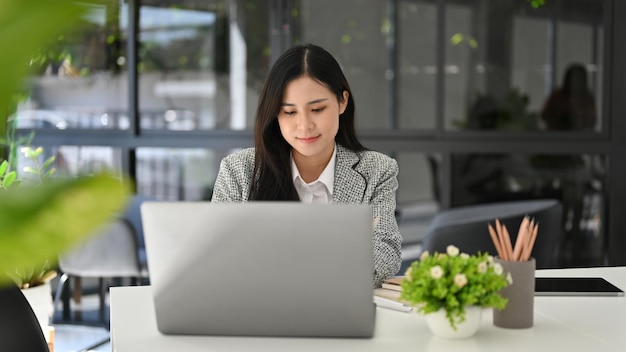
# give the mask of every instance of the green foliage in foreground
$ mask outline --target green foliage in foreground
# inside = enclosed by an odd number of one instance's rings
[[[12,188],[0,192],[0,273],[9,273],[43,264],[47,261],[56,259],[57,255],[89,236],[124,207],[130,193],[130,186],[125,182],[106,174],[53,181],[40,186]],[[0,274],[0,285],[6,284],[8,277]]]
[[[6,118],[13,109],[15,103],[14,98],[24,83],[24,77],[29,73],[32,56],[44,45],[77,24],[81,16],[85,13],[87,9],[67,0],[52,1],[48,0],[0,0],[0,54],[0,76],[2,80],[0,87],[0,136],[5,136],[6,130]]]
[[[48,261],[55,261],[58,254],[86,238],[124,206],[129,194],[130,187],[126,182],[107,174],[59,180],[36,186],[10,187],[0,193],[0,285],[6,285],[10,283],[8,274],[43,266]],[[88,9],[71,0],[0,0],[0,117],[0,136],[6,136],[8,115],[15,109],[17,98],[23,91],[25,78],[31,69],[30,65],[34,54],[48,43],[79,23],[81,17]],[[0,143],[0,152],[7,152],[9,147],[5,142]],[[0,154],[0,158],[7,157]]]

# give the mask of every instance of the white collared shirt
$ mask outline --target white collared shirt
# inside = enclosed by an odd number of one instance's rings
[[[301,178],[299,171],[292,157],[291,158],[291,162],[292,174],[294,185],[301,201],[308,204],[313,203],[322,203],[327,204],[332,202],[332,193],[334,182],[335,166],[337,150],[335,146],[331,159],[317,180],[307,183]]]

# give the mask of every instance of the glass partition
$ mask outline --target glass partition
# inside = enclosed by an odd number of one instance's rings
[[[388,18],[385,1],[346,0],[342,1],[324,0],[301,0],[296,7],[294,42],[319,44],[333,54],[341,66],[349,82],[354,95],[356,106],[356,123],[358,128],[386,128],[388,124],[387,104],[388,104],[387,88],[388,64],[386,42],[388,34]],[[325,25],[320,26],[322,18]]]
[[[79,175],[88,175],[105,171],[122,177],[122,152],[121,148],[94,146],[78,146],[58,145],[56,146],[44,146],[39,157],[35,159],[27,158],[21,150],[21,146],[18,147],[20,151],[15,153],[15,159],[12,159],[14,169],[18,174],[18,178],[28,183],[36,183],[41,182],[38,175],[23,170],[29,168],[37,170],[44,168],[44,161],[54,156],[54,161],[50,166],[46,166],[45,171],[55,170],[49,176],[52,178],[58,178],[71,177]],[[41,147],[37,145],[28,143],[21,145],[35,148]]]
[[[127,5],[123,0],[82,1],[80,4],[88,8],[88,12],[82,19],[82,23],[71,32],[53,39],[31,58],[32,75],[28,81],[17,111],[13,116],[16,120],[16,127],[27,129],[128,129],[128,86],[126,73]]]
[[[563,208],[563,227],[565,235],[561,242],[560,263],[567,266],[592,265],[602,265],[602,251],[604,244],[603,228],[605,220],[605,185],[607,165],[605,156],[594,154],[575,155],[533,154],[485,154],[477,153],[467,154],[457,153],[452,155],[452,201],[454,207],[475,204],[530,199],[550,198],[559,200]]]
[[[267,25],[269,16],[268,1],[245,2],[220,0],[212,1],[193,0],[182,3],[177,1],[145,1],[140,8],[138,55],[140,124],[142,129],[176,130],[180,131],[222,129],[251,129],[259,89],[269,66],[268,36],[269,30]]]
[[[187,149],[183,148],[178,149],[168,148],[138,148],[136,153],[137,159],[137,193],[163,200],[179,200],[198,201],[211,199],[213,187],[221,159],[233,150],[219,150],[192,148]]]
[[[397,11],[396,38],[397,52],[397,66],[395,71],[396,85],[396,115],[398,129],[405,130],[411,129],[434,130],[436,125],[436,83],[438,70],[437,65],[437,17],[438,12],[436,4],[427,2],[405,1],[399,1]]]
[[[167,1],[145,0],[139,6],[137,56],[140,127],[145,130],[178,130],[251,129],[259,91],[271,62],[271,38],[279,31],[293,43],[310,42],[322,45],[336,56],[348,77],[357,100],[357,128],[435,131],[440,118],[445,130],[512,130],[516,131],[573,130],[601,131],[602,127],[602,84],[604,2],[583,0],[548,1],[536,8],[526,0],[477,1],[473,0],[446,1],[443,5],[429,1],[295,1],[282,8],[269,1],[214,0]],[[127,59],[129,15],[128,2],[120,0],[84,1],[91,11],[83,19],[83,25],[70,34],[57,38],[32,58],[33,74],[17,115],[20,128],[89,129],[129,129]],[[287,16],[280,29],[272,27],[277,16]],[[574,75],[564,89],[567,71]],[[319,18],[325,18],[325,26],[319,26]]]
[[[599,131],[602,125],[600,102],[602,98],[601,82],[603,42],[603,2],[576,0],[564,2],[560,1],[548,1],[536,8],[528,1],[512,0],[490,1],[466,1],[452,1],[446,5],[445,64],[450,70],[445,71],[445,127],[449,130],[502,130],[525,131],[554,130],[582,130]]]
[[[391,154],[398,161],[399,171],[398,179],[399,187],[397,193],[397,218],[404,245],[408,246],[416,244],[421,244],[434,217],[440,209],[440,162],[441,156],[437,153],[407,152],[398,152]]]
[[[572,199],[586,199],[588,192],[601,190],[593,202],[602,204],[610,197],[600,173],[606,165],[622,165],[604,157],[618,150],[615,129],[609,133],[601,103],[618,112],[619,102],[609,101],[602,90],[607,78],[617,68],[604,66],[605,54],[618,46],[608,25],[616,26],[609,10],[621,11],[615,0],[530,1],[526,0],[341,0],[253,1],[235,0],[88,0],[80,2],[91,10],[76,31],[55,39],[32,58],[33,71],[15,116],[21,133],[34,128],[37,138],[66,161],[69,174],[104,166],[131,172],[140,193],[163,199],[208,200],[221,158],[251,136],[258,95],[273,58],[293,43],[313,42],[329,49],[342,65],[357,100],[357,128],[368,141],[387,149],[400,163],[398,203],[401,210],[427,204],[433,209],[525,197],[556,196],[570,206]],[[538,157],[514,153],[536,143],[546,147],[545,154]],[[597,217],[579,216],[590,226],[606,227],[602,210]],[[137,82],[127,64],[137,55]],[[130,117],[138,110],[139,127],[136,131]],[[584,248],[577,252],[571,257],[587,255]],[[581,211],[567,210],[573,219]],[[577,183],[587,172],[594,176]],[[564,151],[586,155],[560,155]],[[615,41],[605,45],[604,36]],[[562,145],[577,147],[571,151]]]

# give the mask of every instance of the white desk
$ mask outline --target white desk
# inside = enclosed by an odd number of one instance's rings
[[[140,351],[288,351],[412,351],[439,351],[487,352],[571,351],[591,352],[600,351],[626,351],[626,297],[535,297],[534,325],[531,329],[513,330],[493,327],[491,310],[484,310],[481,328],[473,338],[462,340],[447,340],[436,337],[430,333],[423,317],[415,313],[404,313],[378,308],[375,335],[372,339],[277,338],[251,337],[166,336],[157,331],[149,286],[115,287],[111,289],[111,339],[113,352]],[[536,276],[600,276],[626,291],[626,267],[605,268],[538,270]]]

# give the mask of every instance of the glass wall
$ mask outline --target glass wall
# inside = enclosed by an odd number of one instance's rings
[[[66,159],[70,173],[102,165],[128,172],[137,184],[137,192],[161,199],[208,200],[221,158],[239,148],[252,145],[252,129],[258,95],[272,61],[293,43],[313,42],[327,48],[340,62],[352,87],[357,105],[357,127],[364,143],[397,158],[400,168],[398,198],[401,226],[416,219],[427,219],[443,208],[510,199],[555,197],[563,202],[569,216],[563,219],[564,229],[586,222],[595,244],[602,248],[606,235],[606,214],[603,205],[609,198],[605,169],[611,165],[609,123],[603,91],[609,79],[606,55],[611,0],[546,1],[536,7],[528,0],[315,0],[253,1],[239,0],[102,0],[81,2],[92,10],[79,30],[55,40],[33,59],[33,72],[26,95],[15,115],[19,129],[36,129],[36,141],[43,141]],[[407,230],[407,239],[424,236],[426,220],[415,230]],[[602,250],[593,253],[593,262],[602,261]]]
[[[394,98],[396,127],[404,130],[411,129],[432,130],[436,128],[437,100],[437,73],[439,69],[437,59],[437,45],[438,35],[437,28],[438,11],[435,3],[411,1],[398,1],[395,10],[395,43],[397,54],[394,62],[395,66],[393,77],[395,82]]]
[[[300,0],[297,15],[294,19],[296,31],[293,38],[295,43],[314,43],[323,47],[333,54],[341,65],[353,91],[357,112],[356,123],[358,128],[387,128],[387,105],[388,101],[387,86],[388,65],[386,43],[388,34],[385,27],[388,20],[385,2],[380,1],[354,0],[341,1],[325,0]],[[320,26],[322,18],[325,24]]]
[[[138,69],[139,73],[139,103],[142,129],[163,129],[183,131],[217,129],[241,129],[250,128],[254,114],[258,92],[269,66],[268,37],[267,25],[269,13],[267,1],[244,2],[230,1],[152,1],[142,2],[139,15]]]
[[[446,66],[445,124],[447,129],[536,131],[541,130],[600,130],[602,118],[599,102],[602,98],[601,89],[603,18],[602,1],[546,1],[545,5],[535,10],[527,1],[504,0],[500,1],[456,1],[446,6],[445,62]],[[566,80],[567,72],[571,72],[571,79]]]
[[[216,169],[213,165],[219,162],[222,156],[226,155],[229,151],[220,151],[201,149],[185,149],[179,148],[175,149],[161,148],[137,148],[137,193],[151,196],[157,199],[168,200],[184,200],[205,201],[211,199],[213,183],[217,174]]]
[[[543,198],[551,198],[560,200],[563,208],[563,227],[564,237],[560,239],[561,251],[561,263],[574,264],[583,260],[592,265],[602,265],[603,227],[605,217],[606,159],[603,155],[595,155],[511,154],[455,153],[452,157],[453,163],[452,176],[455,181],[452,186],[453,202],[454,206]],[[577,257],[572,257],[572,253],[576,253]]]
[[[111,174],[118,175],[120,178],[124,176],[123,167],[123,153],[121,148],[109,147],[89,146],[49,145],[43,148],[39,157],[35,158],[27,157],[25,153],[18,147],[18,151],[14,156],[12,168],[18,173],[18,178],[28,183],[37,183],[41,182],[39,173],[35,174],[24,169],[41,170],[44,175],[52,171],[48,176],[52,178],[57,178],[72,177],[76,175],[87,175],[105,171],[111,172]],[[54,158],[50,165],[44,165],[44,162],[50,158]],[[22,140],[18,142],[23,146],[30,144]]]
[[[81,3],[89,8],[89,14],[83,17],[79,28],[50,42],[49,46],[41,49],[31,60],[33,74],[29,82],[29,90],[15,115],[17,127],[28,129],[129,129],[128,111],[127,56],[126,48],[128,23],[127,19],[128,7],[124,0],[102,0],[102,1]]]

